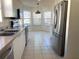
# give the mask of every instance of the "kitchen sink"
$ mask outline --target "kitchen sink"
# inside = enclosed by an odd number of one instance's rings
[[[0,36],[11,36],[15,34],[14,32],[2,32],[4,33],[0,33]]]
[[[5,30],[5,32],[18,32],[20,30]]]

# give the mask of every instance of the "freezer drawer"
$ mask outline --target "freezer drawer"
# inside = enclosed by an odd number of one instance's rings
[[[52,40],[53,42],[53,46],[52,44],[53,49],[56,53],[56,54],[60,56],[64,56],[65,43],[64,39],[65,37],[57,35],[58,34],[53,35],[54,39]]]

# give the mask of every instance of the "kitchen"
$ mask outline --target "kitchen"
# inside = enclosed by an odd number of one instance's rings
[[[29,43],[28,42],[29,40],[27,39],[28,38],[28,36],[31,36],[31,37],[29,38],[31,40],[34,37],[34,33],[37,36],[37,39],[40,39],[40,37],[39,37],[39,33],[36,33],[36,32],[31,32],[31,34],[30,35],[28,35],[28,33],[29,31],[28,31],[28,28],[30,31],[36,31],[39,30],[40,31],[45,31],[43,34],[47,36],[45,37],[46,40],[47,38],[50,39],[51,38],[52,41],[52,37],[53,37],[54,40],[58,40],[56,39],[57,37],[54,36],[60,36],[60,35],[56,35],[60,33],[62,33],[62,31],[61,30],[63,30],[63,35],[65,35],[63,36],[64,37],[64,41],[63,40],[61,42],[64,42],[64,44],[61,43],[60,45],[60,41],[59,42],[57,45],[56,44],[58,41],[57,42],[55,41],[55,42],[53,41],[52,42],[54,42],[55,44],[51,47],[54,48],[54,50],[53,49],[50,52],[54,51],[54,53],[53,54],[51,54],[51,56],[46,52],[47,54],[44,54],[44,58],[40,58],[41,56],[39,54],[35,56],[36,59],[39,58],[39,59],[46,59],[47,58],[47,59],[79,59],[79,53],[78,52],[79,52],[79,46],[78,45],[79,43],[78,42],[79,42],[78,38],[79,38],[79,29],[78,26],[79,25],[78,22],[79,22],[78,17],[79,16],[79,13],[78,13],[79,11],[78,10],[79,10],[79,8],[78,7],[76,7],[79,4],[79,1],[76,0],[74,1],[74,0],[68,0],[68,4],[66,6],[68,5],[68,7],[65,9],[67,14],[65,14],[65,16],[66,17],[65,20],[66,20],[66,23],[64,23],[65,24],[65,26],[64,25],[60,26],[60,22],[62,22],[61,20],[59,23],[58,23],[56,18],[58,18],[58,15],[57,14],[58,14],[58,11],[55,11],[55,17],[53,17],[54,15],[53,14],[54,13],[54,9],[57,4],[63,1],[62,0],[54,0],[52,1],[52,0],[50,0],[50,2],[49,1],[47,1],[46,5],[42,5],[43,7],[42,8],[40,7],[41,4],[40,3],[36,1],[36,2],[33,2],[34,3],[34,5],[33,4],[29,5],[29,3],[26,3],[30,1],[26,1],[27,2],[20,0],[18,1],[18,0],[9,0],[9,1],[6,1],[6,0],[0,0],[0,59],[21,59],[21,58],[23,59],[22,56],[23,56],[23,54],[26,55],[24,56],[25,58],[24,59],[34,59],[34,57],[33,57],[32,53],[33,54],[32,51],[31,52],[32,54],[29,55],[31,56],[31,58],[29,57],[29,58],[26,57],[25,56],[27,56],[27,52],[26,51],[27,51],[27,49],[29,49],[28,45]],[[30,13],[30,15],[33,16],[30,18],[30,17],[25,17],[25,19],[27,19],[28,21],[27,22],[25,20],[23,20],[24,18],[23,18],[23,8],[25,10],[27,9],[28,11],[31,11],[32,13]],[[33,11],[38,11],[38,13],[41,13],[39,12],[39,9],[41,12],[43,12],[42,16],[40,16],[40,14],[37,16],[37,15],[33,14]],[[35,39],[34,41],[32,40],[33,41],[32,44],[30,43],[30,45],[29,46],[33,44],[39,44],[39,40],[38,43],[33,43],[35,40],[38,41]],[[49,19],[49,21],[46,20],[46,23],[44,24],[44,20],[43,19]],[[33,47],[31,46],[32,48],[29,48],[31,49],[35,47],[36,49],[38,49],[38,47],[36,46]],[[43,11],[47,11],[47,9],[49,9],[49,11],[47,12],[47,14],[45,13]],[[29,25],[30,22],[29,21],[28,19],[31,19],[31,23],[32,25]],[[64,26],[64,28],[65,30],[61,29],[60,31],[58,29],[62,28]],[[44,18],[44,14],[48,16],[48,18],[47,17]],[[45,44],[48,44],[49,46],[48,41],[45,42]],[[49,35],[46,34],[45,32],[49,32]],[[43,8],[43,9],[45,9],[45,10],[42,11],[40,10],[41,9]],[[40,19],[40,17],[42,18],[41,21],[39,20]],[[50,27],[49,25],[46,25],[51,23]],[[36,54],[38,53],[36,51],[38,50],[35,50]],[[56,7],[56,10],[59,10],[59,9],[57,9],[57,7]],[[41,45],[40,47],[44,48]],[[28,50],[30,54],[30,50]],[[32,5],[33,5],[33,7],[31,8]],[[44,8],[45,6],[47,9]],[[25,13],[28,13],[29,14],[27,11]],[[54,37],[52,36],[53,33]],[[41,24],[40,27],[39,24]],[[56,19],[55,21],[54,18]],[[44,0],[43,2],[45,2]],[[62,9],[61,7],[60,9]],[[60,15],[61,13],[59,13]],[[35,23],[34,21],[36,21]],[[42,35],[42,37],[44,36]],[[54,39],[54,37],[56,38]],[[60,46],[61,48],[59,48]],[[64,48],[62,48],[63,46]],[[43,51],[43,53],[45,52]],[[24,52],[26,53],[24,54]],[[41,52],[39,52],[40,54]],[[51,13],[50,13],[51,10]],[[37,20],[34,19],[37,19]],[[62,39],[62,36],[61,36]],[[53,43],[50,43],[53,44]],[[40,48],[39,48],[40,51]],[[36,6],[34,7],[34,6]],[[48,8],[47,7],[48,6]],[[62,10],[62,11],[64,11]],[[62,16],[64,16],[62,15]],[[51,19],[53,19],[51,20]],[[76,19],[74,20],[74,19]],[[28,23],[26,24],[26,23]],[[54,28],[52,29],[52,28]],[[34,29],[32,30],[32,29]],[[53,31],[55,31],[53,32]],[[63,45],[61,46],[61,45]],[[46,49],[47,50],[47,48]],[[43,50],[41,49],[41,50]],[[40,1],[40,0],[39,0]],[[64,1],[64,0],[63,0]],[[67,0],[66,0],[67,1]],[[24,2],[25,2],[25,3]],[[41,3],[42,3],[42,2]],[[48,4],[47,4],[48,3]],[[48,14],[48,15],[47,14]],[[38,17],[39,16],[39,17]],[[51,16],[51,17],[50,17]],[[37,18],[36,17],[37,17]],[[56,18],[55,18],[56,17]],[[62,18],[63,19],[63,18]],[[13,25],[14,24],[14,25]],[[32,36],[31,36],[32,35]],[[76,39],[75,38],[76,38]],[[75,39],[75,40],[74,40]],[[56,43],[55,42],[56,42]],[[58,44],[59,44],[59,45]],[[58,48],[58,49],[57,49]],[[39,56],[38,56],[39,55]],[[50,56],[50,57],[49,56]]]
[[[20,16],[20,10],[18,6],[18,8],[14,7],[16,3],[15,4],[13,0],[5,1],[7,0],[0,0],[0,10],[1,14],[0,12],[0,17],[2,21],[0,23],[1,24],[0,29],[0,59],[21,59],[21,57],[24,51],[24,49],[27,44],[27,38],[26,38],[28,30],[27,32],[28,29],[28,26],[24,27],[20,19],[21,19]],[[19,49],[19,50],[16,49],[20,48]]]

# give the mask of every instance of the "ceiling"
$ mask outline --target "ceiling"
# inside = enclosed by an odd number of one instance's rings
[[[52,6],[54,2],[54,0],[40,0],[39,4],[40,3],[39,7],[40,5],[40,10],[41,8],[44,9],[48,9],[52,8]],[[24,6],[26,6],[31,7],[36,9],[37,8],[37,4],[38,0],[20,0]]]

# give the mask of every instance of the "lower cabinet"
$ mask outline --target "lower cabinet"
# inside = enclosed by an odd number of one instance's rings
[[[13,50],[13,48],[11,46],[3,52],[0,56],[0,59],[14,59]]]
[[[13,43],[13,49],[14,55],[14,59],[21,59],[25,46],[26,41],[25,40],[25,30],[17,36]]]

